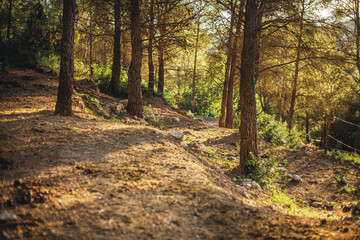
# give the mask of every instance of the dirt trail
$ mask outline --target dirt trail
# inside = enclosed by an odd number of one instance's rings
[[[52,114],[56,98],[56,78],[29,71],[12,70],[8,75],[0,74],[0,136],[1,140],[0,199],[0,239],[360,239],[359,220],[327,220],[302,216],[292,216],[266,201],[266,193],[258,189],[246,190],[235,183],[218,167],[211,166],[200,155],[227,156],[229,165],[236,163],[236,143],[239,137],[234,130],[222,129],[195,121],[181,111],[170,108],[158,99],[147,99],[152,105],[153,111],[164,118],[163,130],[148,126],[131,125],[108,121],[86,112],[79,96],[74,97],[76,118],[59,117]],[[185,133],[187,147],[169,135],[174,128]],[[118,100],[103,96],[109,102]]]

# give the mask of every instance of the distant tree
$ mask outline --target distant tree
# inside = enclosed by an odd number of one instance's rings
[[[141,77],[142,55],[142,45],[141,30],[140,7],[140,0],[132,0],[130,4],[131,18],[131,42],[132,48],[131,61],[129,70],[128,75],[128,112],[139,117],[143,116],[142,94],[141,89]]]
[[[155,79],[154,74],[153,54],[153,49],[154,29],[154,0],[150,0],[149,13],[149,31],[148,55],[148,64],[149,72],[148,89],[151,94],[155,93],[154,92]]]
[[[74,62],[74,28],[75,18],[76,4],[76,0],[64,0],[63,5],[63,28],[61,50],[61,59],[59,81],[57,100],[55,110],[55,114],[59,114],[62,116],[72,116],[72,102],[73,84]]]
[[[114,41],[113,56],[112,73],[110,85],[111,85],[111,91],[114,97],[115,96],[119,96],[120,85],[121,63],[121,7],[120,0],[115,0],[114,9],[115,16],[114,17],[115,28],[114,31]]]

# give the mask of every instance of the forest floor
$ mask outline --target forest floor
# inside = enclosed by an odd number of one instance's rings
[[[360,239],[359,203],[360,197],[351,191],[360,187],[360,169],[345,162],[340,162],[309,146],[299,150],[278,149],[279,154],[284,154],[285,173],[274,180],[272,192],[231,173],[230,169],[238,164],[238,148],[239,136],[237,131],[217,127],[215,119],[205,118],[200,121],[179,110],[171,108],[160,98],[144,98],[144,102],[151,105],[151,112],[161,123],[161,129],[144,125],[144,120],[135,118],[123,111],[107,119],[94,116],[88,109],[92,109],[99,115],[106,110],[104,106],[121,101],[97,92],[91,81],[76,81],[74,101],[75,117],[61,117],[53,115],[57,91],[57,77],[45,75],[29,70],[10,70],[8,74],[0,73],[0,180],[0,239]],[[185,134],[183,142],[171,136],[173,129]],[[302,178],[300,183],[286,178],[286,173],[297,174]]]

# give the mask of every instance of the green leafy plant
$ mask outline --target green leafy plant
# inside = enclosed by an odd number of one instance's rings
[[[161,129],[164,123],[164,119],[157,116],[153,113],[151,109],[151,105],[146,106],[145,104],[143,107],[143,114],[148,124],[150,125]]]

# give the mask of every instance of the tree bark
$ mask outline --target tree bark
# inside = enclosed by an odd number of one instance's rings
[[[238,17],[236,27],[236,32],[234,38],[232,54],[231,59],[231,63],[230,72],[227,90],[226,114],[225,125],[226,128],[233,128],[233,92],[235,79],[235,75],[237,67],[237,62],[239,46],[239,42],[241,33],[242,19],[242,11],[245,4],[245,0],[241,0]]]
[[[219,127],[225,127],[226,112],[227,102],[228,85],[231,62],[232,53],[233,45],[233,30],[235,23],[235,12],[234,5],[232,5],[231,18],[230,23],[229,34],[229,38],[227,46],[228,48],[226,65],[225,66],[225,75],[223,91],[222,98],[221,108],[221,112],[219,122]]]
[[[92,1],[89,2],[90,6],[90,18],[89,35],[89,39],[90,47],[89,45],[90,51],[89,57],[91,58],[89,60],[90,74],[91,79],[93,76],[93,69],[92,65],[93,61],[93,37],[92,30],[93,18]]]
[[[164,76],[164,68],[165,62],[164,57],[165,39],[166,27],[165,22],[165,18],[163,15],[162,18],[159,20],[160,24],[160,37],[158,49],[158,65],[159,63],[158,70],[158,91],[161,96],[163,95],[164,89],[164,85],[165,81]]]
[[[257,136],[257,125],[256,108],[254,76],[255,70],[255,58],[256,38],[257,18],[258,8],[257,10],[258,0],[247,0],[246,3],[245,17],[244,32],[244,40],[241,61],[240,95],[241,120],[240,129],[240,163],[236,170],[240,171],[243,175],[247,173],[247,169],[246,164],[252,155],[256,156],[258,155]]]
[[[154,73],[153,54],[153,48],[154,28],[154,11],[153,13],[154,7],[154,0],[150,0],[150,11],[149,15],[150,15],[149,35],[148,54],[148,62],[149,74],[148,89],[151,94],[155,93],[154,92],[154,86],[155,82]]]
[[[11,0],[9,0],[8,18],[7,31],[7,40],[10,41],[11,24],[12,13],[13,1]]]
[[[357,149],[357,152],[360,153],[360,121],[359,119],[358,125],[359,125],[357,129],[356,136],[354,143],[354,148]]]
[[[195,50],[194,62],[193,73],[192,91],[191,109],[191,110],[194,114],[195,110],[195,102],[196,84],[196,74],[197,62],[198,48],[199,38],[200,26],[200,22],[198,22],[197,25],[196,39]]]
[[[333,120],[334,120],[334,116],[332,114],[331,116],[327,118],[326,117],[327,121],[325,129],[324,142],[324,147],[326,153],[328,146],[328,140],[330,132],[331,125]]]
[[[63,7],[63,28],[61,50],[61,57],[60,70],[58,92],[56,105],[55,110],[55,114],[59,114],[62,116],[72,116],[72,103],[73,83],[74,61],[74,29],[76,6],[76,0],[64,0]]]
[[[130,0],[131,20],[131,33],[132,57],[129,70],[128,77],[128,105],[127,109],[129,113],[137,116],[142,118],[143,114],[142,96],[141,87],[141,76],[142,54],[142,48],[141,29],[140,8],[140,4],[139,0]]]
[[[111,79],[110,83],[112,95],[116,97],[119,97],[120,93],[120,86],[121,64],[121,9],[120,0],[115,0],[114,11],[115,9],[115,16],[114,23],[115,21],[114,38],[113,58],[112,73]]]
[[[295,106],[296,97],[297,93],[298,81],[299,70],[300,60],[302,50],[301,48],[302,42],[303,26],[305,7],[305,0],[302,0],[302,7],[300,15],[299,23],[300,25],[298,41],[297,45],[297,49],[295,67],[294,77],[292,89],[291,100],[289,112],[288,126],[289,132],[292,128],[293,126],[293,118]]]

